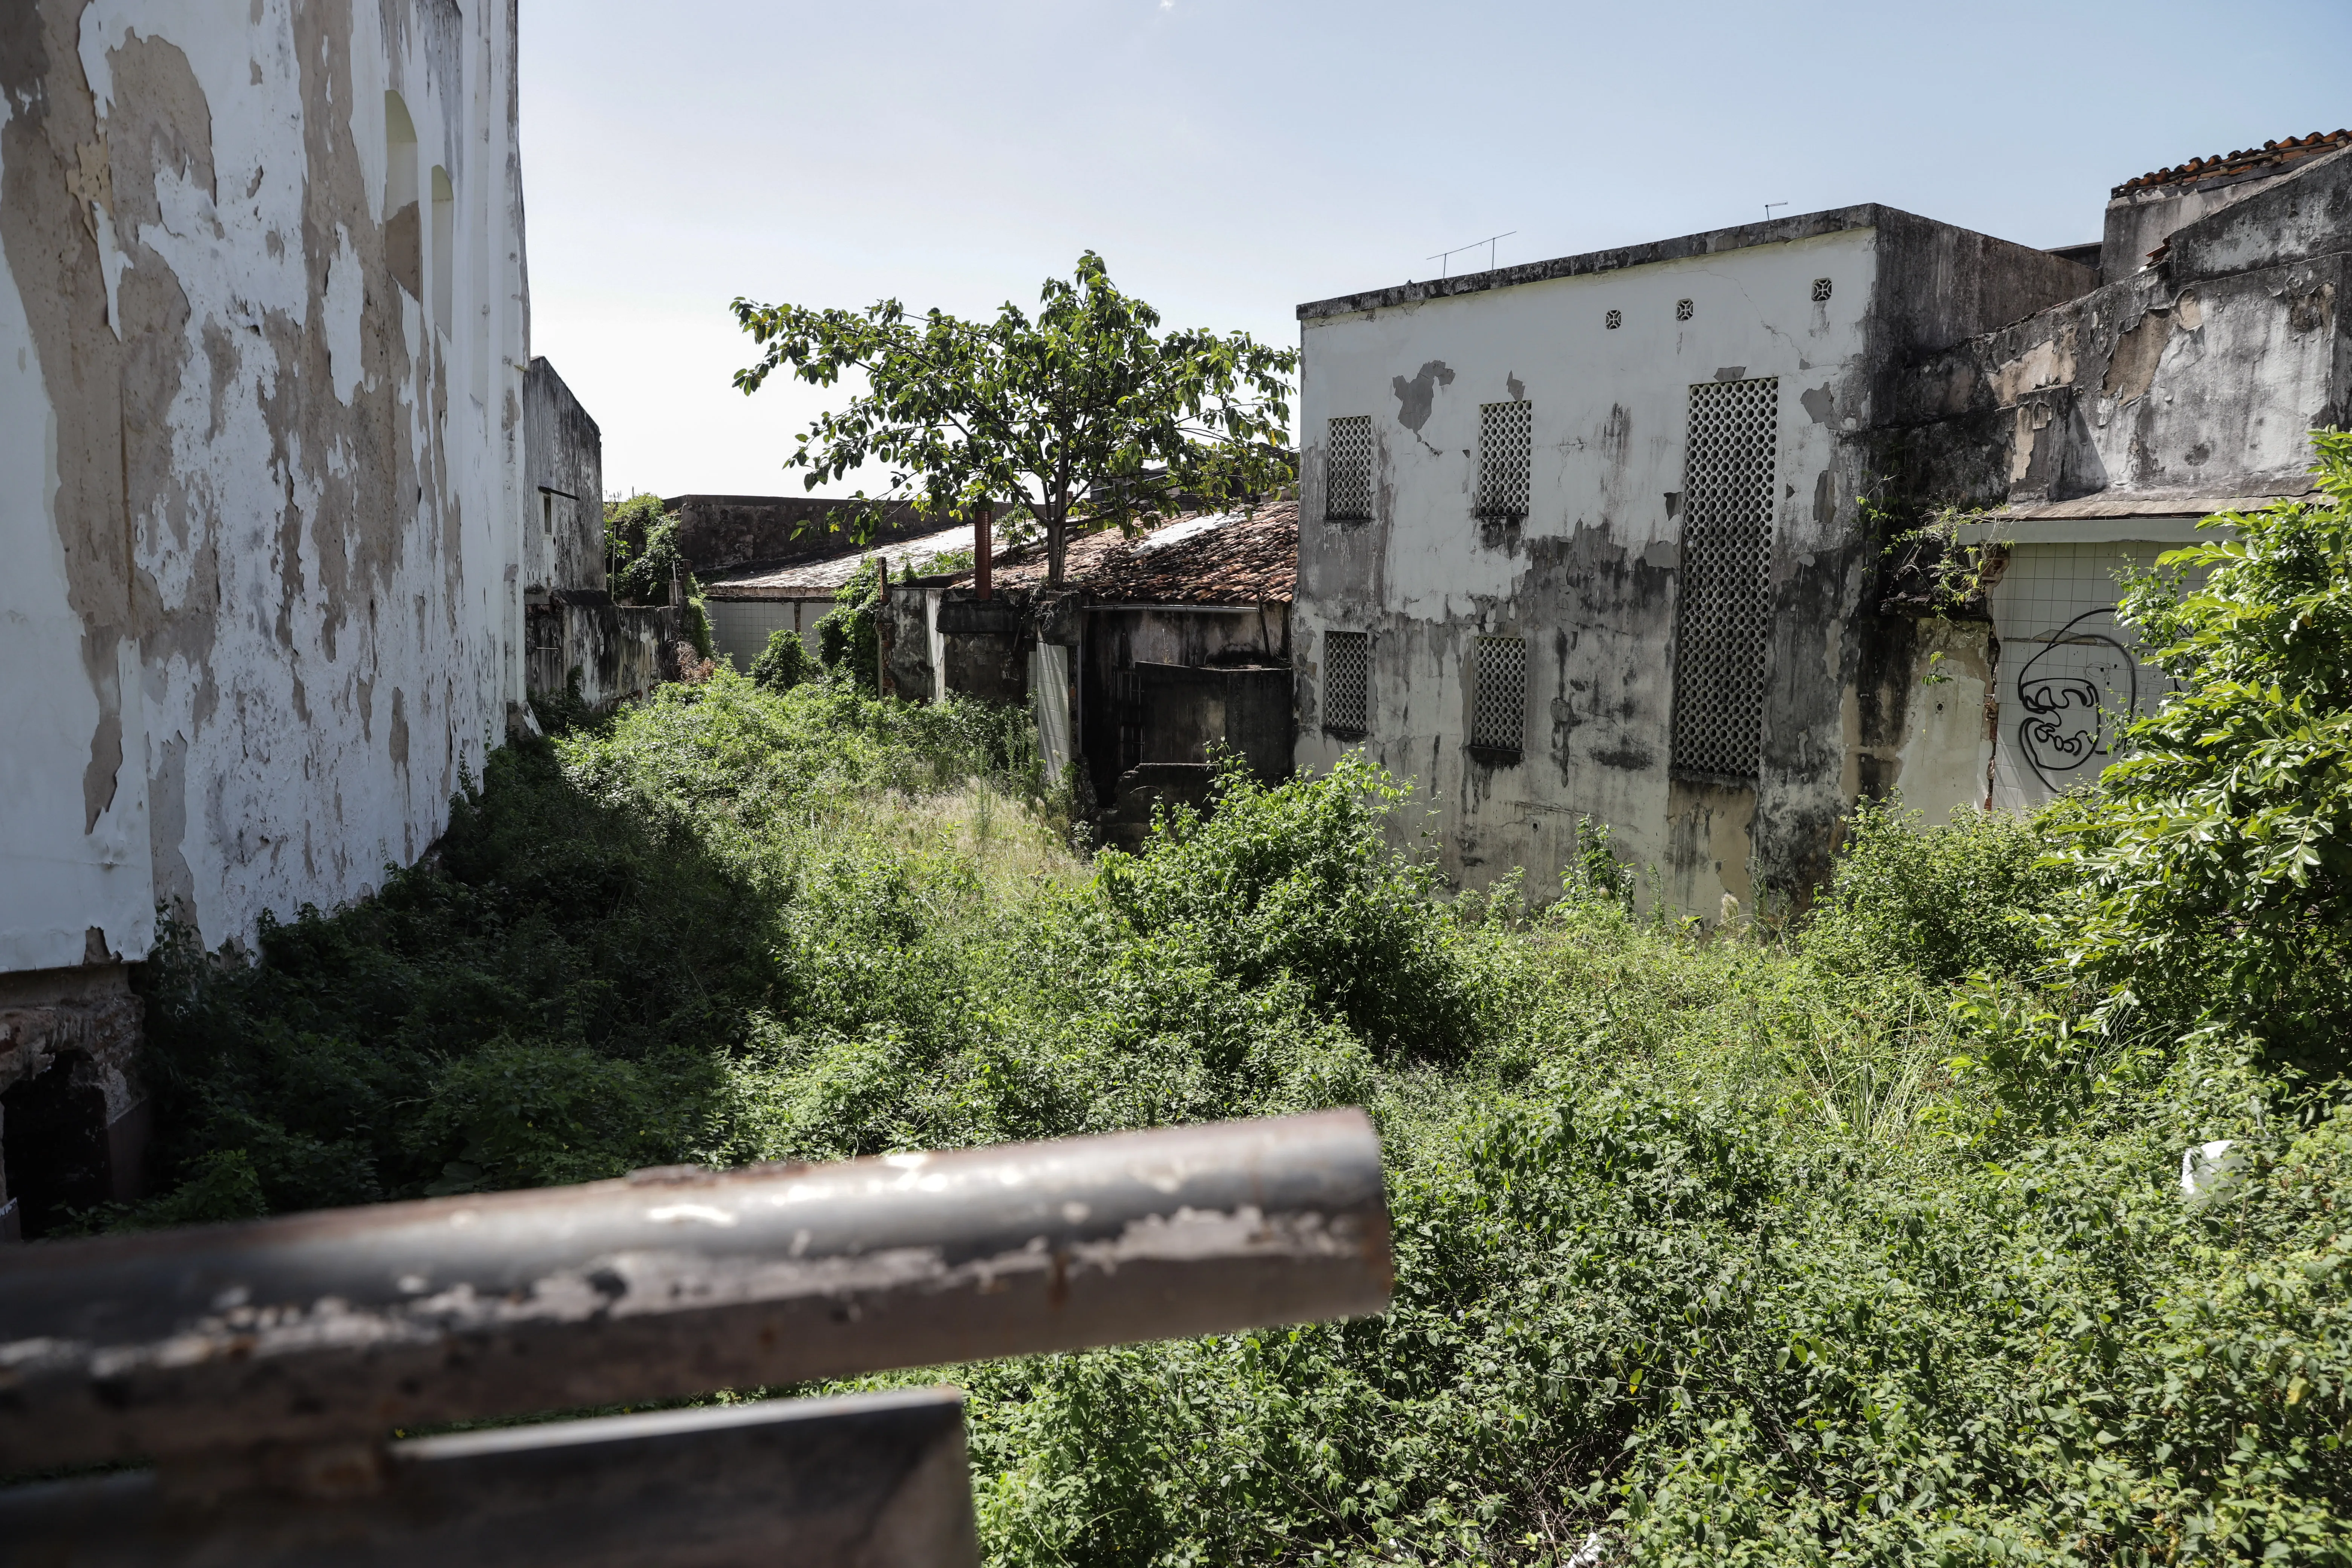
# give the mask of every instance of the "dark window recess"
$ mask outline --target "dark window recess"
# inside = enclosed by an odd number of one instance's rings
[[[1325,730],[1342,734],[1362,735],[1369,725],[1369,633],[1331,630],[1324,635],[1324,686],[1323,721]]]
[[[1778,411],[1777,377],[1691,385],[1676,623],[1671,760],[1676,771],[1728,780],[1753,781],[1759,771],[1770,611],[1769,571]]]
[[[71,1219],[71,1210],[90,1208],[113,1197],[104,1093],[89,1080],[88,1058],[76,1052],[61,1054],[42,1072],[15,1084],[0,1096],[0,1152],[4,1152],[6,1192],[18,1205],[24,1238],[38,1239]]]
[[[1324,517],[1330,521],[1359,521],[1371,518],[1372,440],[1370,416],[1334,417],[1328,421]]]
[[[1531,405],[1525,401],[1483,405],[1480,409],[1479,449],[1475,514],[1483,518],[1524,519],[1529,507],[1531,442]]]
[[[1517,752],[1523,748],[1527,685],[1527,653],[1524,639],[1504,637],[1482,637],[1475,638],[1469,746],[1481,750]]]

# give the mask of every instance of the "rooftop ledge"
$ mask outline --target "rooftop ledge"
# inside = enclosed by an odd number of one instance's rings
[[[1432,280],[1423,280],[1298,305],[1296,317],[1304,321],[1567,277],[1594,275],[1651,264],[1802,240],[1824,235],[1878,227],[1885,214],[1913,216],[1878,204],[1861,205],[1738,226],[1637,245]]]

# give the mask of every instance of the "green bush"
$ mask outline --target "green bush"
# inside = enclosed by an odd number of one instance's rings
[[[1561,1563],[1598,1530],[1612,1560],[1649,1563],[2344,1563],[2352,1557],[2351,1089],[2278,1072],[2209,1034],[2139,1057],[2085,1026],[2063,964],[2071,885],[2045,822],[1989,819],[1928,829],[1895,808],[1864,813],[1810,928],[1738,938],[1633,910],[1625,870],[1593,835],[1567,900],[1532,911],[1511,886],[1461,899],[1390,841],[1399,787],[1366,763],[1270,787],[1229,773],[1213,814],[1163,813],[1140,852],[1078,863],[1041,817],[1034,741],[1017,710],[903,707],[832,679],[772,690],[726,670],[551,743],[501,751],[432,856],[352,909],[266,928],[252,965],[170,947],[147,976],[171,1191],[126,1224],[572,1179],[682,1160],[825,1157],[1366,1103],[1387,1151],[1397,1300],[1383,1318],[901,1374],[965,1384],[983,1550],[991,1563]],[[2183,1151],[2228,1139],[2234,1168],[2184,1194]],[[2113,822],[2080,835],[2091,855],[2121,853]]]
[[[1139,857],[1104,851],[1097,878],[1103,901],[1123,936],[1169,942],[1224,978],[1247,988],[1291,976],[1317,1007],[1337,1017],[1378,1050],[1444,1057],[1466,1046],[1475,1017],[1455,926],[1433,899],[1434,868],[1395,855],[1382,826],[1403,792],[1359,754],[1349,754],[1330,776],[1265,787],[1237,763],[1220,774],[1216,809],[1206,818],[1189,806],[1156,811],[1146,847]]]
[[[2236,535],[2167,553],[2158,574],[2130,586],[2121,612],[2157,649],[2152,658],[2180,689],[2122,735],[2126,756],[2060,822],[2076,844],[2068,859],[2069,894],[2049,927],[2074,970],[2105,992],[2110,1017],[2137,1014],[2172,1036],[2207,1031],[2245,1041],[2320,1077],[2344,1071],[2352,1027],[2352,992],[2341,981],[2352,954],[2352,434],[2317,432],[2317,481],[2326,500],[2208,519]]]
[[[764,689],[782,691],[809,679],[818,679],[823,668],[797,632],[789,627],[774,631],[749,673],[753,682]]]
[[[1948,824],[1929,826],[1916,814],[1902,811],[1899,800],[1890,803],[1859,802],[1849,820],[1844,848],[1802,939],[1806,951],[1834,970],[1854,973],[1901,968],[1942,985],[1980,970],[2011,977],[2035,974],[2050,961],[2038,917],[2054,898],[2065,875],[2053,861],[2050,838],[2030,820],[1996,813],[1958,811]]]
[[[881,589],[879,557],[866,559],[835,595],[835,607],[819,620],[816,626],[819,660],[827,671],[845,674],[869,694],[878,688],[878,622]]]

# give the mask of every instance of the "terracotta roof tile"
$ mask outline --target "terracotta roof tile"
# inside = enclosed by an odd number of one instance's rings
[[[1065,586],[1084,590],[1097,601],[1108,603],[1231,605],[1288,604],[1295,598],[1298,534],[1296,501],[1264,502],[1248,513],[1188,513],[1133,540],[1114,529],[1070,541],[1065,561]],[[1042,542],[1034,542],[996,557],[992,580],[1000,589],[1036,589],[1044,586],[1045,569]],[[951,580],[955,586],[969,586],[971,574],[964,572]]]
[[[2256,173],[2352,144],[2352,131],[2340,130],[2333,133],[2313,132],[2308,136],[2265,142],[2263,147],[2191,160],[2179,166],[2150,172],[2114,188],[2112,195],[2120,197],[2130,192],[2165,185],[2197,184],[2223,176]]]

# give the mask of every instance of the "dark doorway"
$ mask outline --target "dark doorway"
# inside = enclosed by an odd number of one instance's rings
[[[0,1152],[4,1152],[6,1193],[17,1201],[25,1239],[38,1239],[69,1219],[69,1210],[92,1207],[113,1196],[104,1092],[88,1080],[89,1059],[79,1052],[61,1053],[45,1071],[18,1082],[0,1096]]]

